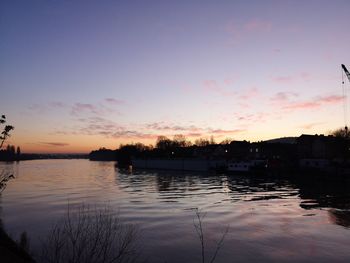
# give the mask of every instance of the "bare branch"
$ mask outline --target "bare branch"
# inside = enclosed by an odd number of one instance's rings
[[[221,238],[217,244],[214,254],[210,262],[210,263],[214,263],[217,255],[219,251],[222,247],[227,234],[228,234],[229,230],[229,226],[227,226],[222,235]]]
[[[91,209],[87,206],[83,205],[73,212],[69,206],[66,215],[61,222],[56,224],[52,229],[43,245],[42,256],[41,258],[43,262],[61,263],[66,262],[76,263],[80,262],[123,263],[132,262],[136,260],[137,256],[136,250],[137,230],[134,226],[125,224],[121,222],[119,216],[113,216],[112,211],[108,206],[102,209]]]
[[[193,219],[193,223],[201,245],[201,263],[205,263],[205,239],[203,225],[203,219],[205,218],[206,214],[202,212],[197,208],[195,210],[195,218]],[[211,258],[210,263],[214,263],[218,254],[219,251],[222,247],[227,234],[228,234],[229,230],[229,226],[227,226],[222,235],[219,241],[217,242],[215,250],[213,255]]]

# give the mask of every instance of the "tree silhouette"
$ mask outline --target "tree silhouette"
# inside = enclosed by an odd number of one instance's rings
[[[10,125],[5,125],[2,132],[1,131],[0,142],[0,149],[1,149],[5,141],[9,136],[10,138],[10,133],[14,128],[14,126]],[[5,124],[6,122],[6,117],[5,115],[1,115],[0,122],[0,124]]]
[[[21,151],[19,146],[18,145],[16,152],[17,158],[19,158],[21,154]]]
[[[200,138],[195,140],[195,145],[202,147],[208,146],[210,143],[211,142],[207,139],[203,138]]]
[[[156,148],[163,150],[171,149],[173,145],[172,144],[172,140],[171,140],[165,136],[158,136],[156,144]]]
[[[173,141],[173,145],[176,147],[183,147],[190,146],[190,142],[186,140],[186,137],[184,135],[180,134],[176,134],[175,136],[174,134]]]
[[[350,132],[347,127],[343,128],[340,128],[330,132],[330,135],[332,135],[336,137],[345,138],[350,138]]]
[[[13,175],[6,172],[7,171],[1,170],[0,173],[0,193],[3,191],[6,186],[6,182],[11,178],[13,177]],[[14,129],[15,128],[11,125],[5,125],[2,132],[1,131],[0,142],[0,149],[1,149],[5,141],[10,135],[10,131]],[[1,115],[0,120],[0,125],[6,123],[6,119],[5,115]],[[8,150],[12,150],[11,146],[8,145]]]

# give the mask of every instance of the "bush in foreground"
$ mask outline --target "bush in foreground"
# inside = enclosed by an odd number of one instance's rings
[[[135,262],[137,258],[137,246],[138,232],[135,226],[123,223],[118,216],[114,216],[110,208],[106,207],[102,209],[91,209],[87,206],[82,205],[75,212],[71,212],[70,206],[63,220],[55,225],[49,233],[47,238],[44,242],[40,262],[57,263],[65,262],[76,263],[81,262],[90,263],[94,262],[105,263],[120,263]]]

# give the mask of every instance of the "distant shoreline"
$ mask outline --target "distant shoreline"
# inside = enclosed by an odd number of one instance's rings
[[[33,154],[30,153],[26,154],[21,154],[18,158],[0,159],[0,162],[7,162],[18,161],[35,160],[54,159],[89,159],[89,154]]]

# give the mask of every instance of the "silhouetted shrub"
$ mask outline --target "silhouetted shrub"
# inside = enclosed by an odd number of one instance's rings
[[[118,216],[113,216],[111,209],[108,207],[101,209],[91,209],[87,206],[82,205],[75,212],[71,212],[69,206],[67,212],[62,221],[58,223],[52,228],[42,246],[42,254],[40,259],[42,262],[57,263],[65,262],[76,263],[81,262],[90,263],[119,262],[117,263],[128,262],[135,262],[138,256],[136,243],[138,236],[138,232],[135,226],[123,223]]]

